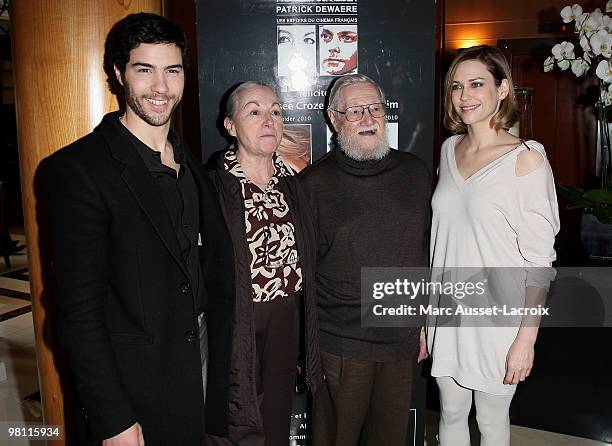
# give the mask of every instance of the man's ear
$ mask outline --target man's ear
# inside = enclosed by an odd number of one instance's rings
[[[118,66],[114,65],[114,69],[115,75],[117,79],[121,86],[125,86],[124,85],[121,72],[120,71],[117,67]]]
[[[337,132],[338,130],[338,117],[336,112],[328,108],[327,112],[330,122],[334,131]]]
[[[236,133],[235,131],[234,124],[231,118],[227,117],[225,117],[223,122],[224,126],[227,131],[231,136],[236,137]]]

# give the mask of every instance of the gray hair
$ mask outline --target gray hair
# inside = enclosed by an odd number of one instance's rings
[[[338,110],[340,98],[340,93],[342,89],[350,85],[361,83],[369,83],[377,89],[382,103],[386,103],[385,96],[382,88],[377,83],[367,76],[362,74],[349,74],[338,78],[333,84],[329,94],[328,109]]]
[[[271,90],[276,94],[276,90],[271,86],[262,82],[256,81],[247,81],[240,84],[232,91],[227,100],[227,103],[225,116],[231,118],[234,116],[239,101],[240,95],[243,91],[256,86],[265,87]]]

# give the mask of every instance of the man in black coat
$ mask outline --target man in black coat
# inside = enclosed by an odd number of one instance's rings
[[[187,44],[182,30],[167,20],[154,14],[141,13],[128,16],[114,25],[106,39],[104,64],[111,90],[120,97],[121,111],[107,114],[93,132],[51,156],[48,163],[46,188],[57,289],[59,337],[69,359],[77,395],[91,441],[107,446],[202,445],[205,430],[223,436],[227,428],[227,386],[234,284],[232,246],[211,181],[201,174],[201,167],[170,126],[170,119],[183,94]]]

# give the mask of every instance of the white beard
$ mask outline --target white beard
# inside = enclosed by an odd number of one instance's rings
[[[338,131],[337,138],[337,142],[340,149],[350,158],[356,161],[380,160],[388,154],[390,150],[385,129],[383,126],[381,131],[380,127],[377,132],[379,141],[375,147],[370,149],[365,149],[359,146],[356,142],[352,140],[351,136],[347,135],[343,128]],[[357,131],[364,131],[361,129],[357,129]]]

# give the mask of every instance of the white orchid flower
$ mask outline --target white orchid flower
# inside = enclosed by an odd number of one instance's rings
[[[557,60],[570,59],[575,59],[574,50],[574,45],[569,42],[565,41],[561,43],[554,45],[552,49],[552,53]]]
[[[569,23],[574,20],[582,14],[582,8],[579,4],[575,4],[572,6],[566,6],[562,9],[560,14],[563,19],[563,23]]]
[[[578,33],[583,34],[583,25],[589,16],[589,14],[587,13],[583,13],[579,16],[577,16],[575,26],[575,32]]]
[[[544,72],[548,72],[552,70],[554,67],[554,60],[555,60],[553,56],[550,56],[546,58],[544,62],[543,67]]]
[[[609,105],[610,101],[610,96],[607,90],[601,90],[600,93],[599,98],[599,102],[600,102],[606,105]]]
[[[606,15],[602,15],[602,22],[598,30],[605,30],[609,32],[611,28],[612,22],[611,24],[611,19],[610,17]]]
[[[602,60],[597,66],[596,70],[596,74],[598,78],[602,79],[605,83],[612,83],[612,65],[611,67],[607,60]]]
[[[612,96],[612,84],[609,84],[608,87],[608,94]]]
[[[566,70],[571,66],[571,62],[569,60],[563,59],[564,60],[557,61],[557,64],[561,70]]]
[[[611,12],[612,10],[612,0],[608,0],[606,4],[606,12]]]
[[[612,94],[609,88],[607,89],[609,90],[604,89],[600,90],[600,102],[604,104],[605,106],[609,106],[612,105]]]
[[[585,55],[593,55],[591,45],[589,40],[587,36],[583,34],[580,38],[579,42],[582,49]]]
[[[590,66],[587,62],[580,58],[579,58],[575,60],[574,60],[571,65],[571,69],[575,76],[579,77],[585,74],[589,68]]]
[[[590,44],[594,55],[601,55],[608,58],[612,55],[612,36],[606,30],[602,29],[592,35],[590,39]]]
[[[588,15],[582,24],[581,32],[589,34],[598,30],[603,23],[603,15],[599,9],[596,9]]]

